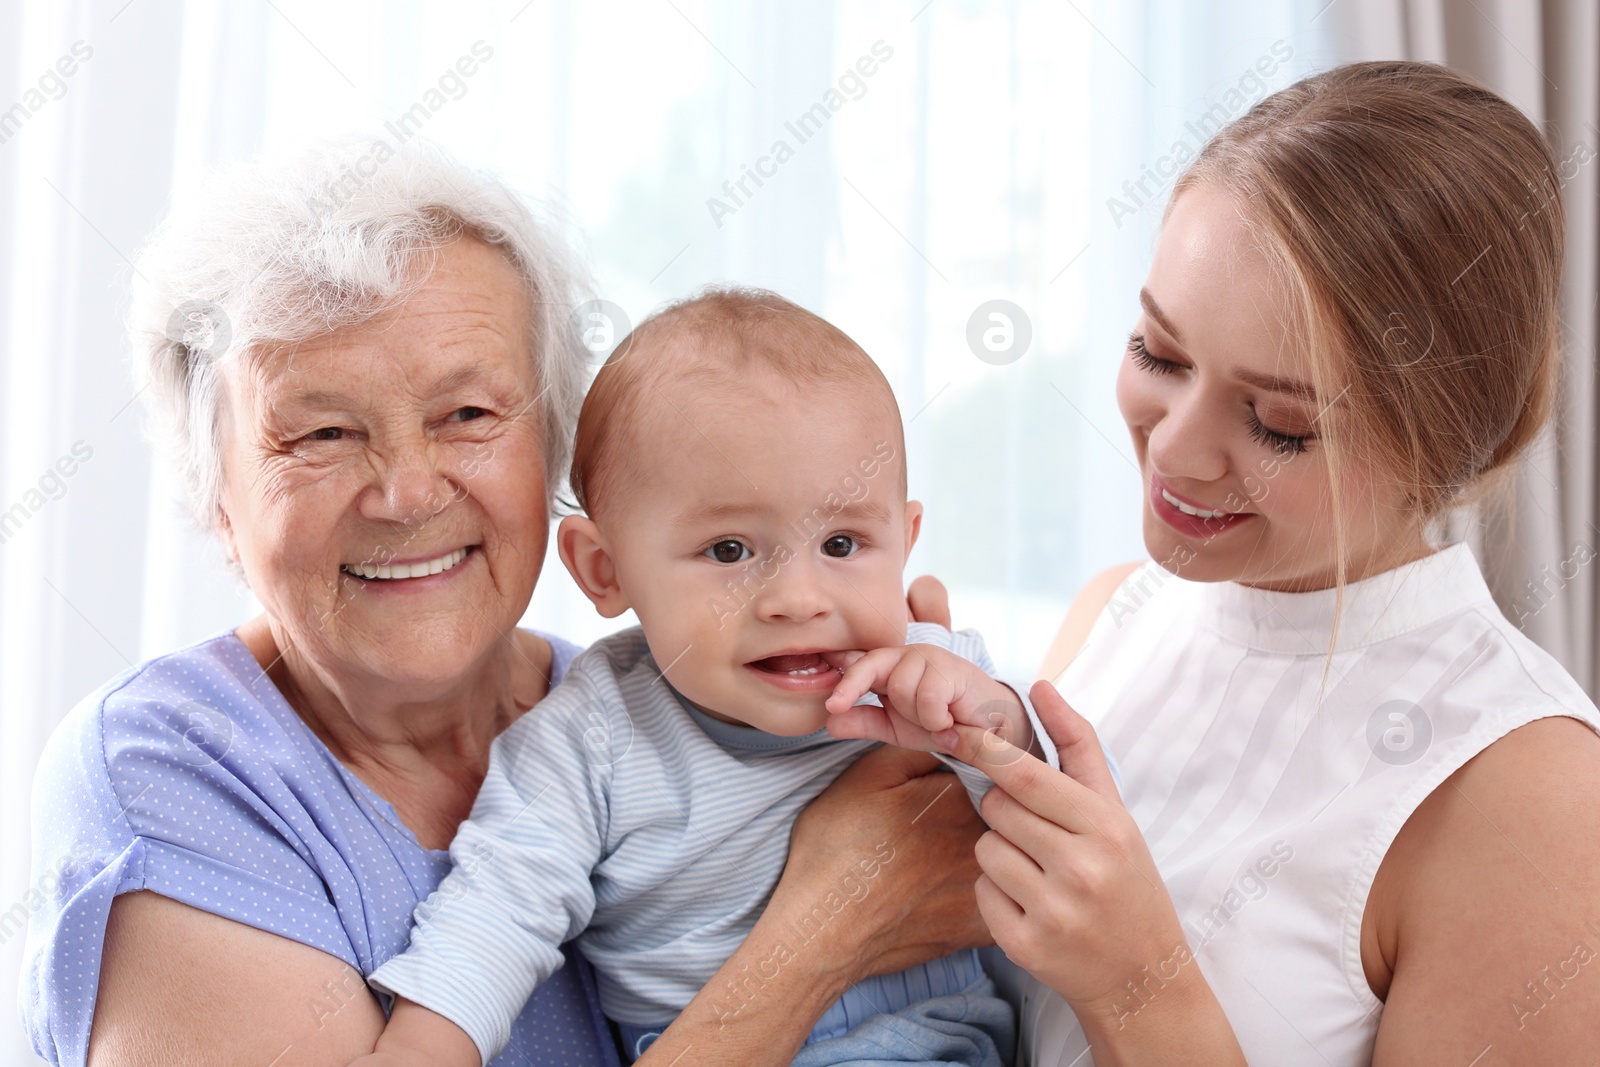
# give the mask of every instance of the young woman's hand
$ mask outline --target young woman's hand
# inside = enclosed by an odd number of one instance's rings
[[[1169,1001],[1197,974],[1176,910],[1139,829],[1122,802],[1093,728],[1070,708],[1049,682],[1038,682],[1030,692],[1036,711],[1060,751],[1061,773],[987,732],[957,726],[963,740],[957,755],[989,773],[997,784],[982,803],[982,814],[992,829],[979,840],[975,854],[984,873],[976,885],[980,909],[997,942],[1011,959],[1058,992],[1079,1012],[1119,1026],[1172,990]]]

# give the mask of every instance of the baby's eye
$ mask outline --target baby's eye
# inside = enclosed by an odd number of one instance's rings
[[[720,563],[732,564],[740,562],[753,557],[753,553],[741,542],[733,539],[727,539],[716,542],[706,550],[706,555]]]
[[[835,534],[826,539],[821,547],[824,554],[837,558],[845,558],[853,554],[859,547],[856,541],[852,536],[845,534]]]

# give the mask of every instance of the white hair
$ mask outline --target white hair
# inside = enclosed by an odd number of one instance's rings
[[[222,392],[219,362],[275,345],[305,341],[343,327],[361,324],[401,304],[422,285],[439,247],[466,233],[500,248],[515,266],[530,298],[548,504],[564,482],[590,357],[568,319],[573,308],[591,292],[588,277],[553,221],[537,216],[503,181],[455,161],[443,149],[418,137],[395,149],[386,138],[366,136],[321,140],[284,157],[230,165],[215,172],[155,230],[135,265],[129,325],[136,383],[148,396],[153,444],[182,469],[195,517],[209,531],[217,522],[222,475],[218,415]]]

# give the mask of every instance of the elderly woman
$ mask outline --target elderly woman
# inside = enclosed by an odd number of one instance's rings
[[[36,868],[62,871],[58,890],[32,915],[23,1010],[36,1050],[55,1064],[341,1064],[371,1049],[385,1017],[362,978],[406,944],[413,909],[449,870],[447,847],[478,792],[494,737],[557,684],[577,649],[557,637],[517,628],[542,569],[552,498],[566,460],[588,356],[566,324],[582,287],[563,247],[504,186],[420,146],[336,142],[282,164],[247,166],[212,181],[209,194],[166,223],[140,261],[133,313],[139,372],[204,526],[215,531],[265,611],[242,627],[126,671],[78,705],[53,736],[36,784]],[[974,903],[976,816],[926,775],[932,760],[887,749],[867,756],[817,801],[795,829],[785,877],[745,945],[674,1026],[702,1063],[787,1063],[819,1015],[851,982],[985,941]],[[618,1059],[583,960],[570,953],[570,965],[536,991],[498,1063],[603,1064]],[[879,888],[753,992],[748,976],[787,927],[885,837],[898,846]],[[711,1004],[733,990],[744,1008],[731,1017]]]

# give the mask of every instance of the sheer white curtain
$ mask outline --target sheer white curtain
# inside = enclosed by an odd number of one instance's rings
[[[729,0],[324,3],[14,0],[0,8],[0,442],[0,1002],[11,1000],[29,897],[27,791],[38,753],[54,724],[81,697],[128,665],[240,623],[254,606],[183,517],[171,477],[148,458],[119,331],[132,258],[169,200],[203,179],[206,166],[330,131],[381,128],[422,105],[423,134],[565,211],[607,297],[635,317],[710,280],[773,287],[836,321],[880,361],[896,387],[908,425],[912,491],[930,510],[912,566],[949,582],[958,624],[980,626],[1004,669],[1028,675],[1077,587],[1096,569],[1140,554],[1138,483],[1111,386],[1176,153],[1196,151],[1208,131],[1266,93],[1332,61],[1319,3],[1019,0],[985,5],[954,0],[749,5]],[[583,641],[607,631],[552,559],[526,621]],[[28,1059],[12,1011],[0,1012],[0,1061]],[[1031,338],[1020,356],[970,343],[988,328]],[[973,314],[995,299],[1011,302],[1004,321]],[[477,60],[471,77],[451,74],[462,55]]]

